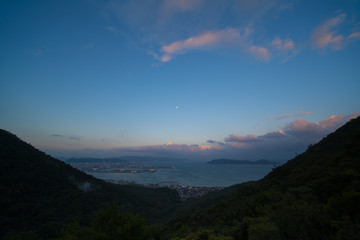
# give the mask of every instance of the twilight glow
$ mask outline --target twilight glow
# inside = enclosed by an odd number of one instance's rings
[[[215,158],[288,160],[351,119],[360,115],[360,1],[354,1],[215,0],[144,0],[14,1],[0,3],[0,128],[10,131],[51,155],[69,157],[114,157],[131,155],[209,160]]]

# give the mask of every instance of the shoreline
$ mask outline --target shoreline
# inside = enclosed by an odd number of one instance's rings
[[[125,185],[138,186],[148,188],[168,188],[176,190],[178,193],[181,201],[185,201],[189,199],[198,198],[203,196],[209,193],[214,191],[218,191],[223,189],[227,187],[223,186],[214,186],[210,187],[206,186],[191,186],[183,184],[173,183],[174,184],[163,185],[151,183],[139,184],[140,183],[131,182],[124,180],[114,180],[111,179],[107,180],[103,180],[112,184]]]

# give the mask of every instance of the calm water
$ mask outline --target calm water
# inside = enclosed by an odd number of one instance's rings
[[[161,184],[165,185],[174,183],[195,186],[228,186],[239,183],[260,179],[270,172],[273,167],[272,165],[237,165],[207,164],[203,162],[185,161],[178,162],[178,161],[167,162],[155,163],[153,162],[145,164],[151,166],[171,166],[175,168],[171,169],[157,169],[157,171],[153,173],[148,172],[142,173],[89,173],[98,178],[106,180],[124,180],[141,184],[148,183]]]

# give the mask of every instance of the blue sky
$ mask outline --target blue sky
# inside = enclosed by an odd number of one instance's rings
[[[221,157],[240,159],[289,159],[360,113],[360,1],[211,0],[144,0],[102,1],[92,0],[70,1],[5,1],[0,2],[0,127],[14,133],[47,153],[57,156],[111,156],[140,155],[197,159],[209,159]]]

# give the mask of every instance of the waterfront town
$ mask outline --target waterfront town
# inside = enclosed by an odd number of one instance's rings
[[[184,201],[189,199],[196,198],[203,196],[211,192],[220,190],[225,188],[226,187],[217,186],[213,187],[203,186],[192,186],[176,184],[156,184],[152,183],[144,184],[138,184],[134,182],[125,181],[121,180],[105,180],[108,182],[115,184],[140,186],[148,188],[156,188],[165,187],[176,190],[179,195],[181,200]]]
[[[174,167],[164,166],[147,166],[137,162],[130,162],[124,161],[122,162],[86,162],[74,163],[70,163],[71,166],[85,172],[111,173],[132,173],[153,172],[151,173],[156,172],[157,169],[171,169]]]
[[[153,173],[160,169],[174,169],[170,166],[147,166],[137,162],[82,162],[80,163],[70,163],[73,167],[85,172],[92,173],[96,172],[101,173],[127,173],[132,174],[148,172]],[[193,186],[183,185],[175,183],[169,183],[165,182],[159,183],[151,183],[141,184],[130,181],[120,180],[116,180],[108,179],[107,182],[114,184],[127,185],[131,185],[140,186],[148,188],[155,188],[166,187],[177,191],[182,201],[203,196],[211,192],[223,189],[225,187],[219,186],[210,187],[206,186]]]

